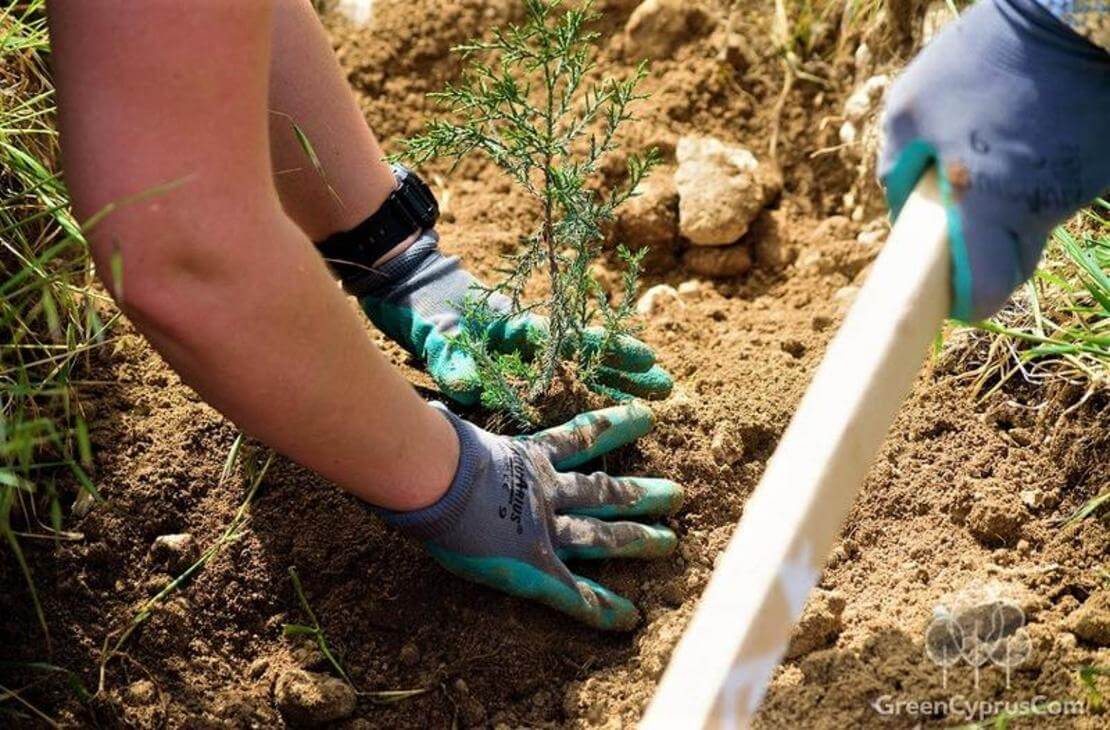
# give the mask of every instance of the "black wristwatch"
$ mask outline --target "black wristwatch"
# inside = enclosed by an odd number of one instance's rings
[[[438,203],[430,188],[416,173],[397,163],[391,166],[398,186],[376,212],[354,228],[331,236],[318,245],[318,249],[348,290],[367,273],[378,259],[414,233],[434,227],[439,215]]]

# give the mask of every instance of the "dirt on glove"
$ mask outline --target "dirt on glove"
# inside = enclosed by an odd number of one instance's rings
[[[775,136],[785,188],[742,241],[755,254],[748,274],[710,280],[673,265],[643,282],[676,287],[643,321],[643,336],[678,383],[673,396],[653,405],[658,423],[651,434],[598,466],[612,473],[667,476],[686,486],[687,504],[670,523],[681,539],[674,557],[656,562],[609,561],[577,568],[636,602],[644,616],[639,630],[628,634],[600,634],[550,610],[452,578],[415,545],[384,526],[366,505],[280,457],[265,474],[244,526],[195,578],[168,598],[105,665],[100,693],[86,703],[60,678],[27,670],[0,669],[0,682],[66,726],[258,727],[327,721],[340,728],[631,727],[640,716],[746,502],[880,244],[882,220],[851,220],[843,198],[857,175],[835,152],[837,119],[853,81],[856,38],[837,56],[837,33],[814,40],[826,50],[825,84],[795,80],[777,113],[784,69],[769,40],[770,14],[743,2],[735,20],[756,58],[744,71],[718,55],[727,41],[724,2],[706,4],[712,24],[654,64],[644,89],[653,95],[626,136],[630,150],[656,144],[672,164],[677,137],[698,133],[747,147],[764,159]],[[1078,673],[1082,665],[1109,667],[1107,572],[1110,529],[1097,517],[1062,525],[1072,511],[1110,486],[1110,397],[1067,384],[1037,388],[1016,379],[987,397],[977,396],[970,373],[983,353],[961,335],[926,365],[875,463],[759,715],[759,727],[909,727],[969,722],[957,709],[882,714],[897,701],[1082,701],[1090,696]],[[220,537],[247,493],[243,475],[221,482],[220,471],[237,430],[202,403],[125,323],[116,344],[93,355],[81,401],[96,454],[95,481],[107,502],[66,524],[80,539],[23,542],[52,632],[49,649],[36,625],[26,588],[8,553],[0,561],[0,641],[5,659],[47,661],[71,669],[90,692],[99,689],[102,649],[123,631],[135,611],[170,579],[168,558],[152,548],[159,536],[188,534],[202,551]],[[424,96],[456,76],[460,67],[448,49],[517,13],[514,2],[379,0],[370,29],[328,17],[337,50],[371,124],[386,143],[417,131],[435,108]],[[425,169],[444,204],[443,245],[486,277],[535,215],[532,206],[486,163],[470,160]],[[1015,658],[979,667],[938,661],[935,632],[997,605],[1018,607],[1022,622],[1006,629]],[[336,673],[317,645],[306,637],[282,638],[283,623],[310,624],[288,577],[295,565],[330,648],[361,693],[354,704],[322,676]],[[628,74],[636,60],[622,29],[636,2],[601,1],[601,71]],[[1020,727],[1104,727],[1106,717],[1087,704],[1082,715],[1019,719]],[[431,399],[432,384],[401,351],[370,332]],[[878,210],[880,197],[872,185],[867,211]],[[374,695],[395,690],[422,690],[413,696]]]

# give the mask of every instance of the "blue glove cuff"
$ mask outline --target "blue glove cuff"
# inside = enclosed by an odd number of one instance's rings
[[[472,495],[477,473],[483,461],[482,455],[485,451],[475,428],[453,414],[442,404],[433,402],[431,405],[445,415],[455,430],[459,440],[459,458],[454,479],[445,494],[436,502],[428,507],[412,511],[394,511],[381,508],[374,508],[384,521],[412,537],[422,540],[434,539],[450,530],[463,514]]]

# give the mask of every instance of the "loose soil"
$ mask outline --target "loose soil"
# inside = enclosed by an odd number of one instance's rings
[[[365,695],[342,728],[551,727],[631,727],[639,717],[737,519],[877,247],[855,240],[865,223],[842,218],[841,197],[856,175],[836,154],[810,155],[835,143],[835,118],[852,84],[851,43],[843,60],[833,54],[827,38],[829,90],[798,81],[785,101],[779,145],[786,190],[746,237],[756,250],[756,267],[746,276],[707,281],[645,319],[643,334],[679,384],[671,398],[655,405],[655,431],[600,466],[614,473],[668,476],[686,486],[687,504],[670,523],[681,537],[678,553],[664,562],[583,564],[581,571],[632,598],[644,613],[640,629],[624,636],[597,633],[549,610],[457,580],[436,566],[421,549],[383,526],[368,507],[280,457],[264,478],[241,535],[152,615],[105,668],[102,693],[84,705],[66,685],[18,670],[0,670],[0,682],[22,694],[65,726],[266,727],[282,724],[273,686],[288,668],[330,671],[311,644],[282,638],[282,623],[307,623],[286,571],[295,565],[331,646],[362,691],[427,689],[423,695],[387,704]],[[983,354],[973,342],[956,341],[926,365],[879,455],[759,716],[759,727],[903,727],[964,722],[953,712],[880,717],[875,700],[937,700],[960,694],[971,700],[1084,699],[1081,665],[1110,666],[1106,522],[1094,518],[1061,527],[1061,519],[1110,485],[1110,398],[1070,386],[1036,388],[1014,381],[987,397],[978,397],[967,374]],[[115,346],[99,354],[82,400],[97,455],[95,480],[107,502],[67,525],[84,537],[72,542],[24,541],[53,635],[49,648],[36,627],[26,590],[7,553],[0,565],[0,640],[6,659],[47,660],[71,669],[94,691],[102,646],[170,577],[150,549],[157,536],[188,531],[203,548],[220,536],[246,494],[241,476],[220,484],[219,473],[237,430],[198,399],[125,324]],[[450,47],[504,20],[513,2],[381,0],[369,31],[329,18],[338,52],[371,123],[387,142],[417,130],[432,109],[424,96],[458,73]],[[710,134],[766,156],[783,72],[768,48],[769,13],[741,11],[746,36],[765,59],[741,77],[716,61],[721,28],[656,61],[645,89],[653,93],[628,137],[632,149],[655,143],[669,156],[682,133]],[[485,164],[472,161],[428,170],[446,204],[442,240],[479,273],[488,273],[530,220],[531,207]],[[988,664],[977,676],[965,663],[943,670],[926,655],[926,634],[935,610],[1001,594],[1023,610],[1028,652],[1010,675]],[[620,31],[635,2],[602,2],[602,66],[608,74],[631,69]],[[1105,727],[1106,717],[1020,719],[1019,726]],[[431,383],[398,349],[367,328],[430,399]],[[672,264],[644,282],[677,285],[694,277]]]

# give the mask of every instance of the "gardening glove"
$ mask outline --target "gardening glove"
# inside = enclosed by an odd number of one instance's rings
[[[1032,275],[1052,227],[1110,187],[1110,54],[1077,34],[1033,0],[982,0],[952,22],[911,62],[889,91],[878,171],[895,218],[927,165],[936,166],[947,214],[953,288],[952,317],[967,321],[984,318],[998,310],[1016,287]]]
[[[487,337],[491,350],[503,353],[519,352],[525,359],[531,358],[548,335],[547,318],[527,313],[483,327],[463,319],[462,306],[466,298],[480,295],[477,280],[461,266],[457,257],[446,257],[438,249],[438,236],[434,230],[428,230],[406,251],[377,268],[370,275],[370,290],[359,300],[370,320],[384,333],[426,364],[429,373],[447,396],[464,405],[476,403],[482,393],[476,365],[470,356],[451,342],[466,327],[471,334]],[[653,399],[664,398],[670,393],[673,383],[668,374],[655,364],[655,355],[643,342],[621,334],[612,340],[604,357],[595,388],[621,401],[636,397]],[[492,294],[487,301],[494,312],[510,312],[510,300],[502,294]],[[603,330],[591,327],[586,333],[585,350],[598,347],[603,342]]]
[[[435,404],[454,425],[461,445],[457,472],[446,494],[435,505],[412,512],[383,512],[383,519],[423,542],[432,556],[453,574],[514,595],[536,600],[601,630],[628,630],[638,622],[638,612],[631,602],[594,582],[569,572],[565,559],[650,558],[669,556],[678,541],[672,530],[623,519],[667,515],[679,509],[683,492],[677,484],[663,479],[611,477],[603,473],[559,472],[571,469],[642,436],[650,430],[653,416],[643,404],[632,403],[580,415],[566,424],[529,436],[513,438],[492,434],[454,416],[439,404]]]

